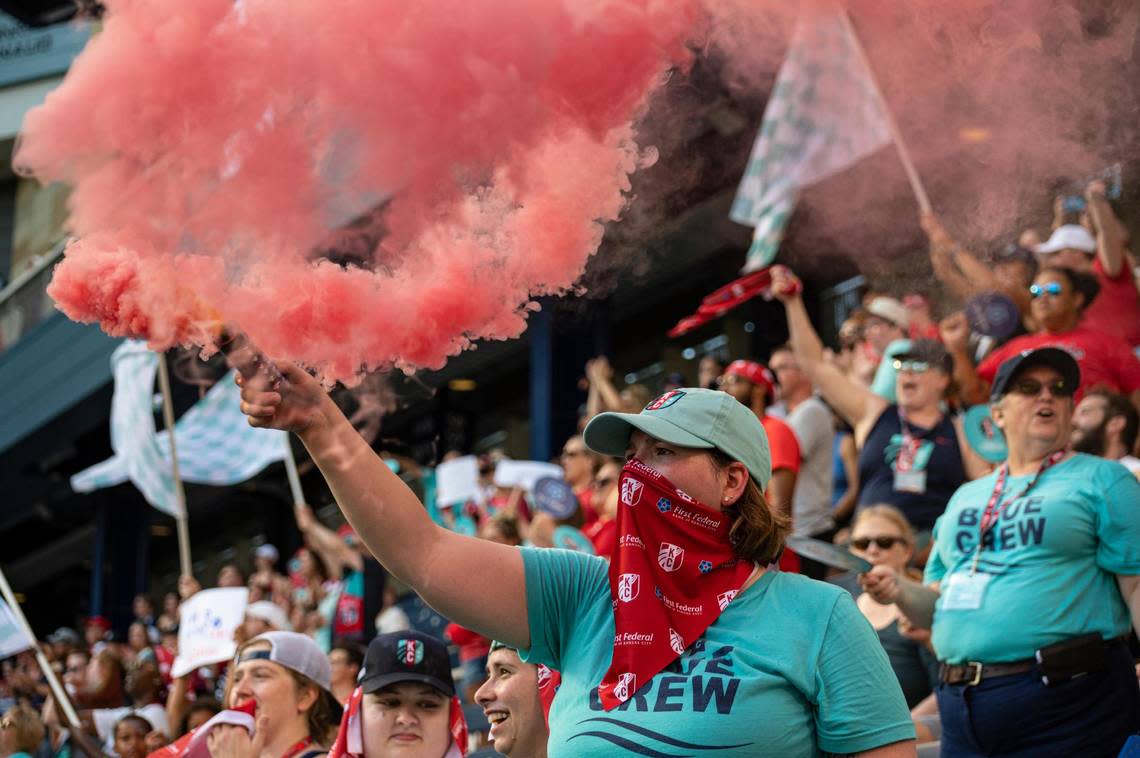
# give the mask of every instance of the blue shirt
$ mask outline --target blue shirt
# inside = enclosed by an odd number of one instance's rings
[[[769,571],[735,598],[714,624],[672,664],[645,684],[629,701],[608,713],[602,709],[596,690],[611,661],[615,628],[607,564],[602,558],[564,550],[523,548],[531,648],[519,653],[526,660],[559,669],[563,680],[550,713],[549,757],[716,755],[739,756],[819,756],[822,752],[853,753],[915,737],[901,690],[875,634],[845,590],[797,575]]]
[[[945,609],[945,592],[936,605],[932,641],[941,659],[952,663],[1013,661],[1033,657],[1037,649],[1084,633],[1099,632],[1106,640],[1129,633],[1130,615],[1120,594],[1115,575],[1140,575],[1140,483],[1120,463],[1079,453],[1047,470],[1026,497],[1015,500],[1033,476],[1008,477],[1001,503],[1006,508],[984,539],[977,572],[989,577],[978,609]],[[926,568],[925,582],[942,582],[944,590],[952,574],[969,574],[978,542],[980,520],[995,485],[996,473],[963,485],[952,498],[934,530],[934,548]]]

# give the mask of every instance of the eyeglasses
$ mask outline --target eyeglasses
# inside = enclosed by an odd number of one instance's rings
[[[924,373],[930,369],[930,364],[925,361],[904,360],[896,359],[891,362],[894,370],[899,372],[920,373]]]
[[[1046,383],[1035,379],[1026,378],[1013,383],[1012,390],[1017,393],[1026,396],[1035,397],[1040,394],[1042,388],[1048,388],[1051,396],[1069,397],[1074,394],[1075,388],[1069,387],[1063,378]]]
[[[1030,286],[1029,291],[1034,300],[1046,294],[1053,296],[1058,296],[1062,294],[1063,288],[1061,284],[1057,282],[1049,282],[1042,286],[1035,284]]]
[[[851,540],[851,545],[856,549],[862,551],[866,550],[872,542],[881,549],[886,550],[890,549],[896,544],[906,544],[905,538],[893,536],[878,536],[869,538],[856,538]]]

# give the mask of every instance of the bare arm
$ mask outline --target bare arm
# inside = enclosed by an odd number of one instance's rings
[[[294,504],[294,513],[297,525],[309,547],[320,554],[326,565],[337,575],[333,578],[339,578],[345,566],[358,572],[363,570],[363,557],[346,544],[337,533],[327,527],[317,519],[310,506],[303,503]]]
[[[886,405],[885,401],[863,386],[851,380],[836,367],[823,360],[823,345],[811,322],[799,293],[781,294],[781,287],[789,290],[799,282],[791,272],[776,266],[773,275],[773,291],[785,306],[791,345],[798,362],[811,379],[829,405],[852,426],[856,426],[867,417],[873,414],[877,416]]]
[[[1117,575],[1117,581],[1123,599],[1129,610],[1133,627],[1140,635],[1140,576],[1134,575]]]
[[[855,758],[914,758],[916,755],[916,744],[914,740],[906,740],[875,748],[871,750],[854,754]]]
[[[991,473],[993,467],[978,455],[969,444],[966,437],[963,418],[959,416],[954,419],[954,423],[958,444],[967,478],[971,480],[983,477]]]
[[[865,591],[877,602],[884,604],[896,604],[901,612],[917,627],[927,629],[932,628],[935,604],[940,595],[937,584],[927,586],[903,576],[889,566],[879,565],[859,577],[860,583]]]
[[[833,515],[837,522],[848,523],[855,507],[860,489],[858,462],[858,450],[852,433],[843,438],[840,443],[840,456],[847,480],[847,489],[835,505]]]
[[[427,603],[458,624],[521,647],[530,646],[522,555],[518,549],[453,533],[433,523],[414,493],[398,478],[360,436],[313,378],[293,365],[281,365],[285,383],[276,391],[262,374],[242,380],[242,409],[253,426],[286,429],[296,431],[325,478],[342,512],[370,550],[393,576],[415,589]]]
[[[1097,180],[1089,184],[1085,194],[1091,219],[1096,230],[1097,256],[1107,277],[1114,278],[1118,276],[1125,263],[1124,248],[1125,236],[1123,226],[1114,213],[1105,195],[1105,182]]]
[[[181,736],[178,732],[180,724],[188,709],[187,691],[190,674],[173,679],[166,702],[166,710],[171,738],[176,739]]]
[[[936,216],[927,213],[921,218],[920,222],[929,239],[931,261],[937,277],[957,296],[964,299],[983,291],[999,289],[994,273],[972,253],[962,247],[952,239]]]
[[[769,483],[768,498],[771,504],[787,515],[791,516],[794,490],[796,478],[796,472],[786,468],[781,468],[772,472],[771,479]]]

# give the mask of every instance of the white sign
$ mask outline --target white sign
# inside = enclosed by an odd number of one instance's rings
[[[502,487],[519,487],[527,491],[532,490],[537,480],[546,477],[563,478],[563,470],[559,465],[545,462],[533,461],[504,460],[499,462],[496,468],[494,480],[495,484]]]
[[[236,651],[234,632],[243,621],[248,599],[248,589],[244,587],[207,589],[197,593],[182,604],[180,611],[179,638],[179,652],[173,664],[171,673],[173,677],[180,677],[199,667],[231,659]]]
[[[0,659],[6,658],[33,647],[33,643],[29,641],[21,626],[5,602],[0,599]]]
[[[482,503],[483,499],[482,489],[479,484],[479,470],[477,456],[469,455],[441,463],[435,470],[436,482],[436,503],[440,506],[447,506],[472,501]]]

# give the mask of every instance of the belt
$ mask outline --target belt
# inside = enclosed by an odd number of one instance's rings
[[[959,684],[975,686],[985,679],[1024,673],[1033,670],[1036,665],[1035,659],[1023,659],[1025,660],[995,664],[985,664],[978,662],[969,662],[965,664],[953,664],[941,663],[939,667],[939,679],[942,683],[954,685]]]

